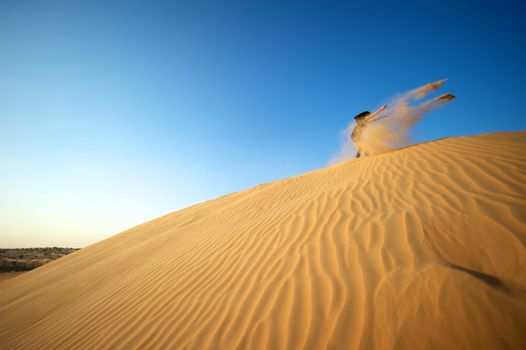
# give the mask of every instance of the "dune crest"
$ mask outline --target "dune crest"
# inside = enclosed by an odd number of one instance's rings
[[[238,192],[175,212],[141,225],[0,284],[0,349],[362,349],[383,349],[526,348],[526,131],[444,139],[414,146],[368,158],[348,161],[331,167]]]

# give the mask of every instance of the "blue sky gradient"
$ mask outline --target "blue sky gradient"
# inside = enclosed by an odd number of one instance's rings
[[[390,96],[442,78],[450,78],[442,90],[459,96],[452,104],[425,117],[412,133],[414,143],[443,137],[526,129],[523,104],[526,99],[525,46],[526,28],[523,17],[526,8],[521,1],[475,1],[405,2],[359,1],[347,2],[221,1],[85,1],[2,1],[0,10],[0,246],[84,246],[152,218],[227,193],[323,167],[340,147],[339,133],[356,113],[381,106]]]

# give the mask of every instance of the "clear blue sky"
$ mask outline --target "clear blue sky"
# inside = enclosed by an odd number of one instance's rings
[[[152,218],[218,196],[325,166],[330,158],[339,148],[339,132],[357,112],[378,107],[388,97],[434,80],[450,78],[442,90],[459,96],[454,103],[426,117],[413,132],[414,141],[426,141],[441,137],[526,129],[524,106],[526,99],[525,6],[522,1],[354,1],[350,3],[297,1],[46,1],[0,0],[0,246],[84,246]]]

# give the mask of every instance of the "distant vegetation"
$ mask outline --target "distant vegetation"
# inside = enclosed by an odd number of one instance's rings
[[[8,249],[0,248],[0,272],[27,271],[35,268],[74,252],[80,249],[76,248],[47,247],[45,248],[22,248]]]

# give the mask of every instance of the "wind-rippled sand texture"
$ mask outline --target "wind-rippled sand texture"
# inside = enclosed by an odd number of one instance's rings
[[[178,211],[136,227],[0,284],[0,349],[373,349],[468,349],[526,348],[526,133],[501,133],[439,140],[364,159],[352,160],[329,168],[248,189]]]

